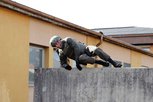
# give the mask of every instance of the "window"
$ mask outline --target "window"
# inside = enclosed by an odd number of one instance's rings
[[[150,48],[148,47],[143,47],[142,49],[146,51],[150,51]]]
[[[150,51],[151,49],[149,48],[152,48],[148,45],[141,45],[140,48],[145,51]]]
[[[131,64],[127,63],[123,63],[123,66],[126,67],[131,67]]]
[[[122,68],[131,67],[131,64],[129,63],[119,61],[115,61],[117,62],[121,64],[122,64]]]
[[[39,68],[45,67],[44,66],[44,48],[40,47],[30,46],[29,53],[29,84],[33,84],[34,82],[34,69]]]
[[[56,68],[60,68],[61,67],[60,63],[60,59],[58,53],[57,54],[56,50],[54,50],[53,55],[53,59],[54,59],[53,63],[53,67]]]

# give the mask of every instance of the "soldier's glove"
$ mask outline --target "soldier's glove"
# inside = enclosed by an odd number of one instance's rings
[[[63,64],[62,66],[67,70],[71,70],[73,68],[71,66],[67,64]]]
[[[76,63],[76,67],[79,68],[77,69],[81,71],[82,69],[82,68],[79,63]]]

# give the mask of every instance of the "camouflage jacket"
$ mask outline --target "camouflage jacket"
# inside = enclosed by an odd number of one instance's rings
[[[59,49],[59,53],[61,64],[61,65],[66,64],[67,64],[67,58],[69,58],[75,60],[77,64],[79,61],[79,57],[80,55],[85,53],[86,47],[86,45],[80,42],[77,42],[73,39],[68,37],[62,40],[62,47],[63,48]]]

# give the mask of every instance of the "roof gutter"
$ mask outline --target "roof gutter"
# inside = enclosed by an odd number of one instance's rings
[[[143,34],[123,34],[111,35],[107,35],[114,38],[120,38],[133,37],[153,37],[153,33],[147,33]]]

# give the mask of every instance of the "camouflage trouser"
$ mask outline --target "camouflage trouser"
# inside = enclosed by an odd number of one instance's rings
[[[79,59],[79,63],[82,64],[86,65],[86,64],[90,63],[88,64],[94,64],[95,62],[95,58],[91,57],[86,54],[81,54],[83,55],[80,55]]]
[[[94,51],[94,53],[95,55],[100,57],[102,59],[106,61],[108,61],[109,58],[110,60],[110,56],[103,51],[102,49],[98,48]]]
[[[89,50],[87,52],[91,53],[89,54],[87,53],[80,55],[79,60],[80,64],[89,64],[87,63],[92,64],[96,63],[95,62],[95,60],[94,56],[98,56],[102,59],[106,61],[111,57],[107,54],[101,49],[97,47],[93,46],[87,46],[87,50]]]

